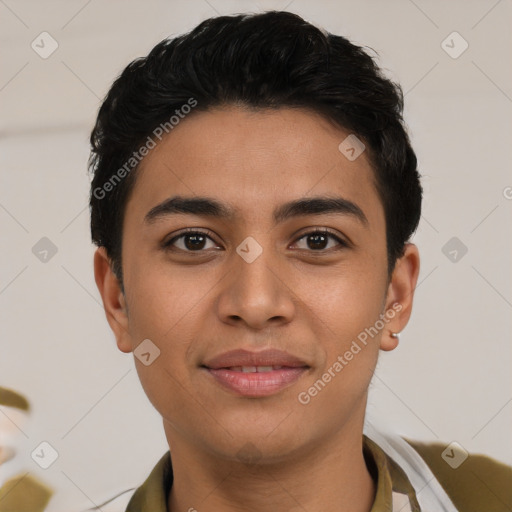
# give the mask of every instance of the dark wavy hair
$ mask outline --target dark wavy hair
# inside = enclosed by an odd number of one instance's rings
[[[193,97],[197,103],[192,114],[218,106],[236,105],[254,109],[305,108],[316,112],[337,126],[353,133],[364,142],[374,171],[376,187],[385,212],[388,274],[392,273],[397,259],[403,254],[405,244],[417,228],[421,212],[422,189],[416,159],[403,120],[403,94],[400,86],[387,79],[372,57],[361,47],[354,45],[342,36],[331,34],[314,26],[295,14],[283,11],[268,11],[263,13],[216,17],[205,20],[190,32],[158,43],[146,57],[136,59],[127,66],[113,84],[101,106],[90,139],[92,146],[88,169],[93,175],[90,194],[91,234],[95,245],[105,247],[115,273],[122,285],[121,241],[125,207],[137,175],[135,161],[128,173],[126,164],[160,124],[168,122],[171,116]],[[112,176],[124,166],[125,172],[118,172],[119,179],[112,185]]]

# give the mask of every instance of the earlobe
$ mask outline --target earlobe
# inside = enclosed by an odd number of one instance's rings
[[[403,255],[397,261],[388,287],[385,305],[386,314],[389,320],[387,324],[386,329],[381,338],[380,348],[385,351],[394,350],[398,345],[399,339],[398,334],[404,329],[408,322],[412,312],[413,298],[419,273],[420,263],[419,252],[416,246],[411,243],[406,243]]]
[[[386,331],[382,336],[380,344],[380,349],[384,351],[389,351],[393,350],[398,346],[399,342],[399,334],[391,331]]]
[[[119,349],[123,352],[128,353],[132,351],[132,345],[128,327],[127,304],[118,279],[112,270],[111,263],[104,247],[99,247],[96,251],[94,257],[94,272],[96,284],[101,295],[107,320],[116,338],[116,342]]]

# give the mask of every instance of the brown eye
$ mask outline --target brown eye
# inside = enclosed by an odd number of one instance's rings
[[[201,252],[206,249],[214,248],[218,247],[214,241],[205,232],[199,231],[187,231],[176,236],[164,243],[164,249],[175,250],[175,249],[187,252]],[[210,241],[211,245],[207,246]]]
[[[302,236],[296,241],[299,242],[304,240],[306,247],[298,247],[301,249],[309,249],[313,251],[321,251],[331,249],[334,247],[329,245],[329,241],[333,239],[336,243],[333,246],[338,248],[347,247],[347,244],[340,238],[334,234],[328,231],[323,230],[317,231],[313,231]]]

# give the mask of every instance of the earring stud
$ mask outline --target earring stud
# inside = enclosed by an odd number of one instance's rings
[[[391,337],[399,339],[399,337],[400,333],[395,333],[391,332]]]

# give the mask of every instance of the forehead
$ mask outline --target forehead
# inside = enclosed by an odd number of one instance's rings
[[[243,220],[260,220],[273,214],[276,204],[311,196],[331,195],[344,197],[364,208],[366,217],[378,216],[383,214],[374,182],[374,174],[365,151],[357,159],[348,159],[339,147],[351,134],[329,122],[320,115],[308,110],[287,108],[259,110],[250,110],[234,106],[212,109],[205,112],[196,112],[185,118],[149,152],[139,166],[134,187],[127,206],[127,213],[142,220],[150,209],[172,195],[220,197]]]

